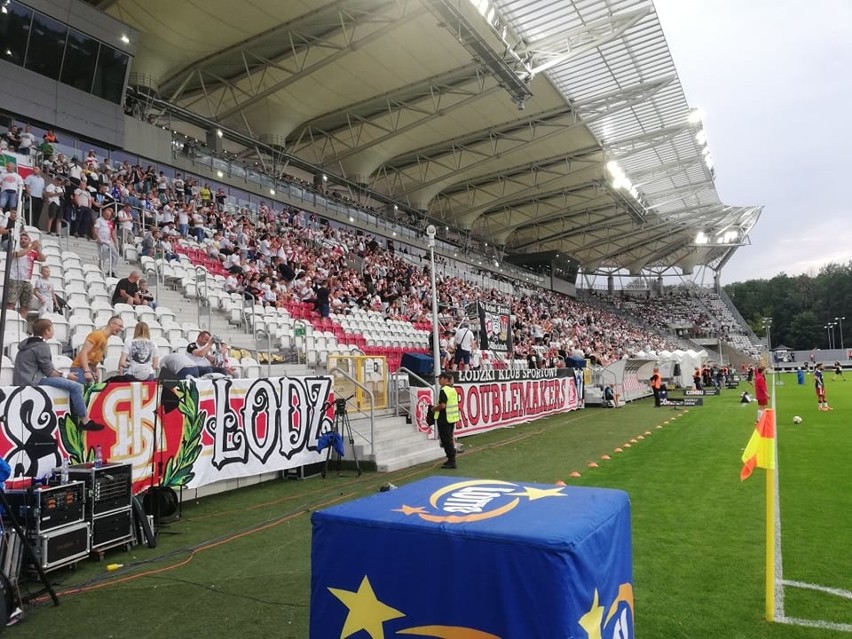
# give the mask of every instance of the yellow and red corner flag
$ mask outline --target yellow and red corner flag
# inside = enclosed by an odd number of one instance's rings
[[[766,409],[756,427],[742,455],[743,467],[740,474],[741,481],[747,479],[752,473],[754,468],[775,469],[775,417],[773,409]]]

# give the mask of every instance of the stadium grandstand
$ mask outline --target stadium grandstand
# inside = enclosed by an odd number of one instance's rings
[[[761,345],[720,288],[720,274],[734,252],[747,244],[762,207],[724,204],[714,188],[715,170],[700,110],[687,103],[654,8],[649,0],[532,1],[500,0],[390,0],[191,2],[116,0],[4,0],[0,18],[4,177],[3,188],[4,304],[2,386],[11,387],[37,318],[51,320],[50,350],[54,368],[72,379],[90,363],[98,381],[85,390],[91,418],[122,438],[126,419],[104,409],[110,389],[133,385],[134,339],[149,339],[156,355],[138,380],[157,389],[132,397],[135,427],[172,428],[157,399],[166,371],[197,389],[196,405],[221,418],[219,431],[237,414],[221,404],[239,388],[240,420],[277,408],[301,414],[317,438],[339,426],[333,398],[344,398],[353,422],[342,456],[387,472],[444,457],[425,421],[438,367],[455,371],[460,384],[481,379],[564,379],[577,396],[540,414],[600,404],[610,383],[622,402],[649,396],[650,370],[661,365],[669,384],[689,386],[693,366],[739,367],[755,362]],[[308,441],[281,457],[279,467],[244,460],[235,434],[202,460],[207,470],[151,470],[151,453],[116,444],[110,457],[132,463],[135,489],[159,479],[201,495],[239,486],[239,473],[219,473],[241,458],[247,476],[309,468],[327,457]],[[104,337],[102,362],[90,362],[92,337],[116,317],[122,328]],[[62,450],[74,462],[92,461],[100,433],[87,433],[89,447]],[[476,334],[469,367],[455,358],[465,328]],[[48,395],[59,414],[72,410],[67,391],[52,389]],[[486,429],[467,413],[459,437]],[[209,426],[203,445],[218,446],[217,426]],[[208,376],[187,356],[210,360]],[[47,458],[35,462],[40,473],[58,464]],[[34,295],[20,296],[26,277]]]
[[[163,11],[177,24],[189,24],[197,12],[193,4],[144,8],[119,2],[68,3],[70,14],[36,3],[7,2],[3,18],[9,50],[3,68],[8,128],[2,142],[6,163],[28,181],[33,170],[62,188],[56,212],[26,184],[20,199],[30,237],[41,240],[54,291],[68,306],[50,315],[57,330],[51,348],[66,369],[91,332],[115,313],[123,318],[125,335],[113,337],[100,371],[102,380],[120,372],[122,341],[144,320],[162,358],[193,343],[199,331],[209,331],[229,345],[228,370],[247,377],[352,366],[347,357],[376,358],[385,405],[397,404],[403,355],[441,353],[442,365],[451,366],[455,331],[483,301],[509,310],[511,348],[474,350],[474,368],[496,370],[563,366],[574,356],[592,363],[585,400],[595,402],[605,366],[628,358],[686,351],[738,366],[757,355],[758,342],[719,287],[719,274],[735,250],[744,245],[762,209],[722,204],[714,187],[715,171],[699,109],[688,106],[651,2],[552,6],[506,2],[344,2],[310,7],[286,3],[274,7],[274,27],[263,3],[247,3],[239,25],[217,24],[202,38],[188,40],[181,29],[158,29]],[[134,306],[112,304],[120,278],[138,268],[156,301]],[[38,311],[34,296],[28,318],[6,317],[4,379],[9,382],[18,345]],[[117,237],[92,240],[96,221],[109,208]],[[437,346],[433,337],[429,225],[437,280]],[[88,67],[79,61],[79,51],[89,51]]]

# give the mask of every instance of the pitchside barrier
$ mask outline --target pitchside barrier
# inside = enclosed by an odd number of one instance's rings
[[[352,397],[356,408],[360,410],[369,410],[370,404],[370,397],[361,387],[367,387],[373,394],[374,409],[383,409],[388,407],[388,372],[387,361],[386,357],[356,356],[346,356],[330,355],[328,359],[327,368],[330,372],[336,369],[343,371],[356,380],[361,386],[356,385],[353,381],[341,374],[332,373],[334,379],[333,386],[335,395],[347,398]]]
[[[583,370],[574,368],[557,369],[461,371],[454,373],[455,387],[459,395],[461,418],[455,429],[456,436],[464,436],[528,422],[544,417],[577,409],[583,407]],[[436,429],[426,422],[429,405],[437,403],[433,388],[422,386],[420,380],[411,376],[409,382],[414,418],[418,430],[429,435],[433,439],[437,437]]]
[[[332,428],[334,396],[331,376],[277,378],[196,380],[176,382],[144,382],[97,384],[87,387],[85,396],[90,418],[105,425],[103,431],[80,431],[69,411],[68,393],[54,388],[37,386],[0,388],[0,453],[9,463],[15,476],[47,476],[67,456],[72,464],[92,461],[99,446],[106,461],[132,464],[134,493],[149,486],[154,472],[154,482],[166,486],[195,489],[218,482],[296,468],[324,461],[326,454],[317,450],[319,435]]]

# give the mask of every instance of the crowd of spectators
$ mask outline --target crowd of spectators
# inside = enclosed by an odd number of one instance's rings
[[[178,173],[171,179],[153,166],[113,163],[89,150],[82,159],[44,152],[40,165],[50,181],[63,187],[43,205],[53,207],[75,235],[107,245],[112,272],[115,254],[110,238],[116,243],[141,241],[141,255],[177,260],[178,244],[189,243],[217,262],[228,275],[223,285],[228,292],[241,294],[264,305],[285,306],[293,302],[312,302],[320,317],[361,308],[382,313],[389,320],[405,320],[417,324],[431,323],[431,290],[428,255],[419,249],[395,246],[392,241],[318,218],[313,214],[285,204],[261,202],[256,210],[234,207],[222,189],[215,189],[202,179]],[[514,357],[526,359],[531,367],[556,366],[576,352],[604,364],[637,352],[675,347],[660,334],[647,330],[600,305],[587,303],[555,292],[523,286],[502,290],[483,286],[481,274],[439,275],[438,286],[440,316],[447,353],[453,352],[452,335],[463,319],[467,305],[479,301],[501,304],[511,309]],[[32,215],[48,232],[50,216]],[[131,303],[152,303],[133,296]],[[648,309],[636,309],[647,317]],[[126,293],[117,292],[125,303]],[[689,315],[694,323],[702,318]],[[664,320],[654,325],[665,328]]]

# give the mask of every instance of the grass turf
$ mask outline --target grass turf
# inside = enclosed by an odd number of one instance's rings
[[[739,482],[740,455],[754,427],[755,406],[739,404],[739,391],[725,391],[721,397],[705,398],[705,406],[681,411],[654,408],[647,399],[616,410],[590,409],[466,439],[457,475],[549,483],[561,479],[573,484],[622,488],[631,495],[637,634],[642,637],[665,638],[793,639],[850,636],[836,631],[769,624],[763,621],[763,470],[746,482]],[[400,484],[442,471],[434,464],[388,474],[265,483],[185,504],[184,517],[166,528],[155,551],[139,546],[127,553],[112,550],[103,562],[83,561],[77,569],[50,573],[63,602],[57,609],[45,604],[28,610],[25,620],[8,634],[20,637],[77,637],[158,638],[196,635],[208,638],[244,636],[306,639],[308,635],[310,511],[375,492],[385,481]],[[810,377],[802,387],[789,375],[777,389],[784,578],[852,590],[852,566],[841,544],[852,518],[846,503],[843,417],[850,407],[844,382],[828,382],[833,413],[817,412]],[[852,620],[852,602],[825,594],[786,588],[788,615],[848,623]],[[107,573],[107,563],[125,563],[124,569]],[[804,417],[803,425],[792,425],[793,414]],[[574,469],[583,474],[580,479],[568,479]]]

